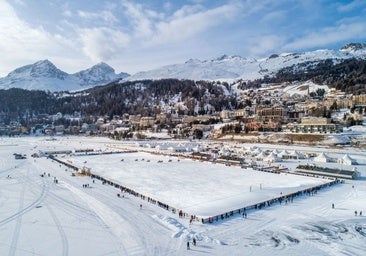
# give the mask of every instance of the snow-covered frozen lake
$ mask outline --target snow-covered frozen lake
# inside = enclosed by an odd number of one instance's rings
[[[160,156],[142,152],[143,153],[132,153],[88,156],[66,157],[62,159],[81,167],[86,166],[94,173],[138,192],[149,197],[156,199],[190,214],[205,217],[213,216],[248,206],[278,197],[282,194],[289,194],[329,182],[329,179],[322,179],[295,175],[277,174],[255,171],[251,169],[243,169],[237,166],[227,166],[223,164],[213,164],[209,162],[200,162],[189,159],[181,159],[176,157]]]
[[[189,218],[180,218],[175,214],[128,194],[123,197],[117,197],[118,189],[85,176],[72,176],[70,170],[66,171],[64,166],[45,158],[30,158],[31,154],[40,150],[57,150],[85,148],[103,149],[112,144],[124,144],[104,138],[59,137],[54,140],[47,140],[43,137],[35,138],[0,138],[0,255],[224,255],[310,255],[364,255],[366,236],[366,152],[351,149],[296,148],[300,150],[325,152],[336,158],[348,153],[360,163],[357,167],[363,177],[356,180],[345,180],[345,183],[326,188],[311,196],[296,197],[292,203],[274,205],[258,210],[250,210],[246,219],[238,214],[211,224],[189,223]],[[217,164],[167,156],[161,156],[140,152],[124,154],[70,157],[65,159],[78,165],[90,167],[93,172],[193,214],[207,216],[275,197],[281,193],[288,193],[323,183],[328,180],[287,174],[273,174]],[[197,240],[197,246],[188,251],[186,245],[194,236]],[[280,164],[293,169],[298,163],[294,161],[285,161]],[[27,159],[15,160],[13,153],[27,154]],[[265,148],[276,148],[281,150],[284,146],[268,145],[256,145]],[[321,163],[333,167],[345,167],[335,163]],[[89,184],[89,188],[83,188],[83,184]]]

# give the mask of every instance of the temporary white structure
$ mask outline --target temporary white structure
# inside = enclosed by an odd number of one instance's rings
[[[321,163],[331,162],[332,159],[329,156],[322,152],[322,154],[321,152],[318,156],[314,157],[314,161],[317,162],[323,162]]]
[[[277,155],[281,152],[277,149],[275,149],[271,152]]]
[[[257,155],[254,157],[258,160],[262,160],[267,157],[266,153],[263,151],[262,151]]]
[[[194,147],[191,149],[195,152],[202,152],[204,149],[203,150],[202,146],[198,145]]]
[[[219,152],[220,155],[229,155],[230,151],[226,148],[224,147],[220,149]]]
[[[349,156],[347,153],[346,155],[345,155],[337,161],[339,162],[337,163],[340,163],[346,165],[357,165],[357,161]]]
[[[273,153],[272,153],[265,158],[264,159],[265,162],[272,162],[270,163],[276,162],[280,162],[283,160],[275,154]]]
[[[257,155],[263,152],[264,151],[260,148],[256,148],[252,153],[252,154]]]
[[[254,147],[250,147],[246,148],[246,153],[249,154],[254,154],[254,152],[257,148],[255,145]]]
[[[291,151],[289,155],[289,158],[296,159],[303,159],[306,157],[301,153],[300,152],[293,150],[295,151]]]
[[[281,151],[278,155],[279,157],[284,158],[289,158],[290,154],[291,153],[286,150]]]

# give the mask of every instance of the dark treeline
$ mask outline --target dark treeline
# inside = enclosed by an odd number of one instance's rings
[[[59,92],[53,93],[42,91],[31,91],[13,88],[6,90],[0,90],[0,122],[6,122],[13,120],[31,118],[40,114],[54,114],[58,112],[65,114],[72,114],[79,111],[83,116],[91,115],[95,116],[102,115],[140,114],[144,116],[153,116],[169,108],[179,114],[196,115],[208,114],[225,109],[231,110],[240,108],[242,105],[228,83],[171,79],[163,79],[159,80],[150,80],[121,82],[114,82],[107,85],[88,89],[82,92],[68,93]],[[263,84],[311,80],[318,84],[325,84],[347,93],[356,95],[366,93],[366,60],[356,59],[350,59],[334,64],[335,60],[325,60],[317,63],[309,62],[281,69],[275,76],[251,81],[239,81],[241,89],[258,88]]]
[[[13,117],[23,117],[27,115],[31,116],[45,113],[52,114],[59,112],[66,114],[73,114],[75,111],[80,112],[84,115],[120,115],[124,113],[135,114],[140,114],[146,116],[151,116],[161,112],[163,107],[170,107],[174,109],[174,106],[180,105],[183,107],[174,110],[180,114],[196,115],[199,114],[207,114],[224,109],[235,109],[238,105],[236,97],[233,93],[225,93],[226,90],[230,91],[230,87],[227,83],[170,79],[164,79],[160,80],[146,80],[120,83],[116,82],[103,86],[88,89],[82,92],[68,93],[59,92],[55,93],[40,91],[31,91],[19,89],[0,90],[0,114]]]
[[[326,84],[332,87],[350,94],[362,94],[366,93],[366,60],[352,58],[341,62],[337,64],[333,64],[334,60],[325,60],[315,64],[312,62],[304,63],[281,69],[274,77],[266,77],[257,81],[257,83],[276,83],[311,80],[315,83],[320,84]]]
[[[0,113],[3,120],[1,121],[6,122],[19,119],[26,119],[32,116],[47,113],[53,113],[55,109],[59,108],[59,102],[55,100],[54,95],[48,92],[35,90],[30,91],[22,89],[14,88],[6,90],[0,90]]]

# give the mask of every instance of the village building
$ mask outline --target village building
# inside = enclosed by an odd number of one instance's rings
[[[155,118],[153,117],[141,117],[139,121],[139,126],[142,127],[151,127],[153,126],[155,122]]]
[[[363,94],[359,95],[353,95],[352,100],[355,106],[366,106],[366,94]]]
[[[301,123],[300,124],[292,123],[288,124],[285,129],[286,131],[296,133],[337,133],[341,132],[341,128],[343,128],[338,124],[330,123],[330,119],[326,118],[309,117],[305,117],[301,119]]]
[[[283,121],[285,116],[287,115],[287,111],[284,107],[280,106],[276,107],[261,107],[261,106],[257,108],[257,114],[259,118],[260,119],[264,121],[270,121],[279,122]]]

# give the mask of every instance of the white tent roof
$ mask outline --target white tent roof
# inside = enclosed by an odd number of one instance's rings
[[[295,151],[291,151],[290,154],[292,156],[294,156],[298,158],[299,159],[303,159],[306,157],[301,153],[300,152],[293,150]]]
[[[275,149],[271,152],[277,155],[281,152],[277,149]]]
[[[344,155],[339,161],[339,163],[341,163],[347,165],[353,165],[357,164],[357,161],[349,156],[348,154]]]
[[[266,153],[263,151],[261,151],[258,155],[254,156],[258,159],[263,159],[267,157]]]
[[[263,152],[260,148],[256,148],[253,152],[253,153],[258,154],[262,153]]]
[[[281,151],[278,155],[278,156],[282,157],[283,156],[289,156],[290,154],[291,153],[286,150]]]
[[[329,156],[322,152],[323,153],[321,153],[316,157],[314,159],[315,162],[330,162],[331,160],[331,158]]]
[[[273,162],[280,162],[283,160],[276,155],[277,154],[272,153],[264,159],[264,161]]]

